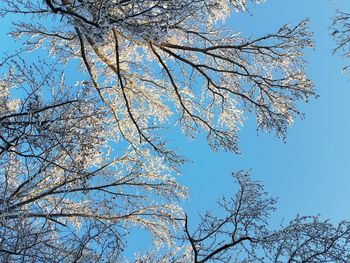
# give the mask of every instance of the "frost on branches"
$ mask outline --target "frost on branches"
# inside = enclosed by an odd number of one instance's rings
[[[0,251],[5,261],[18,259],[46,261],[81,261],[116,260],[125,245],[123,237],[131,226],[142,227],[151,233],[156,246],[174,244],[173,234],[183,223],[183,213],[177,202],[186,196],[186,191],[173,178],[183,160],[174,150],[169,148],[164,137],[164,127],[177,123],[183,132],[193,138],[200,132],[205,132],[209,144],[214,150],[221,149],[239,153],[237,133],[246,114],[250,112],[256,115],[257,124],[260,129],[274,131],[283,138],[287,127],[299,113],[295,106],[296,101],[314,96],[313,86],[304,73],[303,49],[312,46],[306,20],[295,26],[285,25],[272,34],[247,39],[221,24],[232,13],[245,10],[247,2],[243,0],[46,0],[3,0],[0,5],[0,15],[19,15],[11,35],[23,41],[25,51],[44,50],[64,68],[71,68],[78,61],[80,73],[74,77],[81,79],[71,85],[67,84],[63,73],[43,61],[30,66],[18,57],[5,59],[1,66],[2,72],[0,106],[0,171],[1,175],[0,220]]]
[[[179,186],[173,178],[167,166],[163,163],[162,158],[154,156],[144,149],[137,153],[129,145],[117,155],[108,153],[110,144],[120,142],[115,135],[116,124],[110,120],[103,104],[98,101],[96,96],[83,85],[72,87],[65,86],[63,76],[49,65],[41,63],[28,67],[22,62],[11,65],[10,74],[4,75],[1,82],[0,153],[0,261],[8,262],[19,260],[41,262],[72,262],[78,260],[89,262],[96,262],[107,253],[110,260],[117,258],[124,246],[123,237],[129,227],[136,226],[144,228],[152,234],[155,244],[170,243],[171,232],[178,226],[176,220],[181,211],[175,201],[186,196],[185,188]],[[15,100],[11,99],[10,92],[20,91],[21,97]]]
[[[248,172],[240,171],[232,175],[239,186],[234,198],[224,198],[217,202],[221,211],[221,216],[217,216],[209,212],[201,216],[200,224],[194,228],[186,215],[184,219],[184,233],[181,239],[184,244],[181,249],[174,250],[170,253],[161,254],[151,251],[137,258],[136,262],[194,262],[198,263],[211,262],[238,262],[242,263],[253,262],[269,263],[296,262],[311,262],[315,263],[324,262],[350,262],[350,221],[341,222],[337,225],[332,225],[328,220],[324,221],[316,216],[298,216],[286,224],[281,224],[280,229],[272,230],[269,224],[271,214],[276,208],[276,199],[268,196],[260,182],[252,180]]]
[[[98,96],[118,124],[120,133],[134,148],[147,147],[172,161],[177,158],[165,146],[163,140],[156,136],[158,130],[170,118],[176,118],[185,133],[193,137],[201,130],[206,131],[209,144],[214,149],[222,148],[231,151],[238,152],[236,135],[245,112],[252,112],[256,114],[258,127],[262,129],[273,130],[280,136],[284,135],[287,127],[299,113],[295,106],[295,101],[300,99],[305,100],[314,95],[313,86],[304,73],[303,49],[312,46],[306,20],[295,26],[284,25],[274,33],[255,38],[245,38],[218,23],[235,10],[245,9],[246,1],[203,0],[163,1],[126,1],[95,0],[29,1],[21,1],[4,1],[1,13],[24,13],[37,19],[19,22],[12,33],[14,37],[26,39],[27,49],[46,48],[52,55],[63,63],[78,60],[90,87],[95,89]]]

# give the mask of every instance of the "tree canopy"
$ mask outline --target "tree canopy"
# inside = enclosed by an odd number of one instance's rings
[[[247,38],[225,26],[225,20],[233,11],[244,12],[248,4],[245,0],[121,0],[117,1],[103,0],[4,0],[0,5],[0,15],[12,15],[18,18],[10,35],[22,42],[22,49],[13,55],[5,56],[0,64],[2,73],[0,85],[0,257],[5,261],[66,262],[114,262],[121,260],[125,237],[131,227],[143,228],[152,235],[155,252],[145,253],[134,260],[141,262],[228,261],[321,262],[330,261],[347,262],[349,254],[349,223],[344,221],[335,226],[316,217],[298,217],[278,230],[273,231],[268,228],[269,215],[275,208],[275,199],[267,196],[260,182],[254,181],[243,171],[233,174],[240,189],[233,199],[220,201],[219,205],[227,214],[223,218],[208,213],[203,216],[197,230],[193,232],[188,228],[188,219],[179,204],[187,195],[187,189],[177,182],[176,177],[185,158],[167,143],[166,131],[168,126],[174,126],[193,139],[200,133],[204,133],[211,148],[239,153],[238,134],[247,113],[255,115],[258,129],[275,132],[277,136],[284,138],[287,128],[300,113],[295,104],[316,96],[313,84],[306,76],[303,51],[313,46],[307,19],[295,25],[284,25],[269,34]],[[32,63],[25,60],[29,52],[40,52],[41,59]],[[78,64],[76,80],[67,79],[67,71]],[[343,31],[335,31],[341,48],[347,44]],[[179,248],[168,253],[167,248]]]

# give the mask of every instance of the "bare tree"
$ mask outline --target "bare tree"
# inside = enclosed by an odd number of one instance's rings
[[[287,224],[282,224],[280,229],[273,230],[269,223],[271,214],[276,209],[276,199],[268,196],[260,182],[252,180],[248,172],[241,171],[233,174],[233,176],[239,187],[233,198],[224,198],[217,202],[221,211],[217,213],[221,216],[208,212],[203,215],[198,226],[191,231],[190,221],[186,215],[184,219],[184,227],[183,246],[172,253],[162,255],[150,252],[139,257],[138,262],[277,262],[350,262],[350,221],[342,221],[338,225],[334,225],[327,220],[323,221],[319,216],[298,216]]]

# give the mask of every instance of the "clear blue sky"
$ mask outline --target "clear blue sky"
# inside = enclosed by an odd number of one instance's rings
[[[328,26],[337,8],[350,12],[350,0],[268,0],[264,4],[250,6],[249,13],[242,14],[234,13],[228,22],[233,29],[241,32],[245,35],[262,35],[276,30],[285,23],[296,24],[306,17],[311,19],[311,29],[314,33],[315,50],[307,50],[305,59],[308,63],[308,75],[314,82],[319,98],[306,104],[301,103],[299,107],[306,115],[305,120],[297,120],[289,130],[286,144],[271,134],[261,133],[257,136],[254,118],[248,120],[240,133],[240,143],[241,155],[211,151],[202,137],[196,141],[190,141],[185,138],[176,138],[176,144],[184,155],[193,161],[183,167],[184,175],[179,180],[190,189],[190,200],[183,204],[191,219],[196,218],[197,212],[213,208],[217,199],[223,195],[233,196],[235,189],[230,173],[242,169],[252,169],[252,177],[264,183],[267,191],[273,196],[279,197],[278,208],[271,221],[277,225],[283,217],[288,220],[297,214],[320,214],[325,218],[330,218],[334,222],[344,219],[350,220],[350,91],[350,74],[341,76],[341,68],[347,62],[336,55],[331,54],[335,44],[330,37]],[[135,233],[130,241],[133,251],[137,246],[139,239]],[[1,40],[4,40],[3,33],[8,25],[1,23]],[[1,41],[1,52],[8,49],[7,42]]]

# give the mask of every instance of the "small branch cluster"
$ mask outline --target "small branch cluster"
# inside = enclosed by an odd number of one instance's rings
[[[338,10],[332,21],[331,28],[332,32],[331,33],[336,42],[336,46],[333,51],[333,53],[339,53],[343,56],[347,58],[350,56],[350,23],[350,14],[342,11]],[[342,71],[347,71],[349,67],[350,66],[345,66]]]

